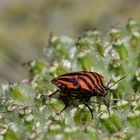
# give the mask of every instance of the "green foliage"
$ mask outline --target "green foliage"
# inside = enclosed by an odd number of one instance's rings
[[[114,140],[119,139],[139,139],[140,137],[139,130],[140,132],[140,94],[140,32],[139,34],[140,29],[138,24],[131,19],[126,26],[121,30],[113,27],[107,35],[103,35],[98,31],[88,31],[82,35],[77,39],[74,40],[67,37],[51,37],[47,46],[44,50],[44,56],[41,58],[28,63],[29,69],[29,78],[18,83],[10,84],[4,80],[0,80],[0,139],[8,140],[9,139],[28,139],[32,140],[39,139],[47,139],[51,140],[58,139],[65,139],[63,140],[72,139],[110,139]],[[73,106],[69,108],[64,112],[59,114],[64,105],[57,99],[52,98],[51,100],[46,96],[55,90],[55,88],[50,82],[53,77],[65,73],[80,70],[86,70],[95,71],[104,76],[104,80],[105,86],[110,79],[112,79],[110,85],[125,75],[127,77],[115,85],[108,94],[108,99],[110,103],[110,116],[107,112],[106,106],[102,104],[98,98],[93,97],[88,105],[92,106],[94,119],[92,120],[89,110],[85,106],[77,104],[76,102],[70,102]],[[43,99],[44,94],[46,98]]]
[[[17,84],[11,85],[11,86],[9,90],[9,97],[11,97],[11,98],[15,103],[27,105],[33,104],[34,99],[35,95],[34,91],[33,90],[32,88],[27,85],[23,84],[19,83],[21,84]]]

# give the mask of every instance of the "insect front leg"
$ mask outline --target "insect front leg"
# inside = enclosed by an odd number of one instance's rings
[[[85,103],[85,105],[89,110],[91,114],[92,120],[93,118],[93,111],[88,104]]]
[[[103,102],[107,108],[108,113],[110,114],[109,106],[110,107],[108,100],[107,102],[108,99],[106,95],[104,98],[103,96]]]
[[[59,89],[55,91],[49,95],[47,96],[51,98],[55,96],[60,90]]]
[[[42,95],[41,98],[42,99],[45,101],[48,99],[50,100],[51,98],[55,97],[55,96],[59,91],[59,89],[55,91],[49,95]]]

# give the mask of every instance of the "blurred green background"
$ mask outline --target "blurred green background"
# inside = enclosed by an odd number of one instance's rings
[[[78,36],[84,31],[88,29],[97,29],[103,32],[107,32],[111,25],[122,27],[122,25],[126,24],[129,18],[131,17],[139,23],[140,19],[139,12],[140,14],[140,1],[138,0],[84,0],[22,0],[0,0],[0,77],[9,80],[10,82],[19,81],[26,78],[27,76],[26,68],[22,64],[27,61],[39,58],[43,53],[43,48],[47,46],[48,38],[49,33],[51,32],[55,35],[61,36],[65,35],[69,36],[73,38]]]

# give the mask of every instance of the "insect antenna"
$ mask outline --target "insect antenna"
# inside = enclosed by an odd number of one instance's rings
[[[106,90],[110,90],[111,88],[112,87],[117,84],[117,83],[127,77],[125,76],[123,77],[118,80],[112,85],[109,87],[109,85],[111,82],[111,80],[110,80],[105,88]]]
[[[111,90],[111,86],[112,88],[115,84],[116,86],[116,82],[117,83],[127,77],[125,76],[116,81],[113,85],[109,86],[109,85],[111,82],[111,80],[110,80],[105,88],[107,90]],[[103,97],[103,103],[106,105],[108,113],[110,114],[109,105],[110,107],[109,103],[110,104],[107,100],[107,96]]]

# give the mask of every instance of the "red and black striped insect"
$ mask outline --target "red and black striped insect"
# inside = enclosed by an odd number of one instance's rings
[[[59,91],[59,99],[62,100],[65,105],[64,109],[60,112],[63,112],[67,107],[71,105],[72,102],[70,101],[76,101],[74,100],[78,99],[80,103],[84,104],[89,110],[91,114],[91,115],[93,119],[93,112],[88,103],[91,97],[95,96],[99,96],[103,97],[103,101],[104,103],[107,107],[109,113],[109,105],[106,101],[105,98],[109,89],[119,81],[126,77],[124,77],[120,79],[112,85],[109,87],[110,82],[108,82],[107,86],[104,85],[103,78],[104,80],[103,76],[95,72],[81,71],[77,72],[76,72],[64,74],[57,77],[53,79],[52,80],[51,82],[56,85],[59,89],[49,95],[49,97],[53,97],[53,95],[56,95]]]

